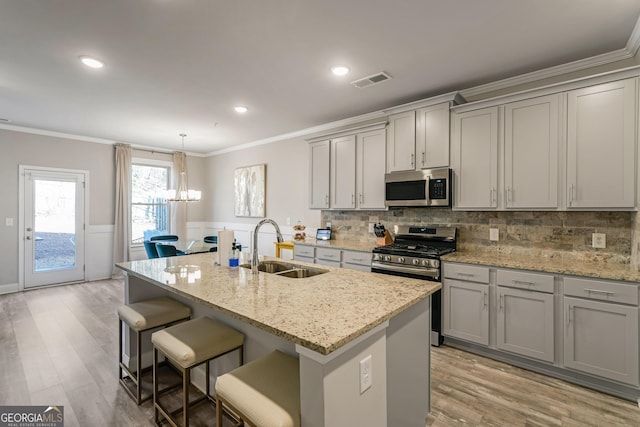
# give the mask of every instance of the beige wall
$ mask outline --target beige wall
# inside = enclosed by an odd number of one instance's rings
[[[25,165],[89,171],[89,207],[87,227],[94,226],[112,226],[114,222],[114,202],[115,172],[114,149],[112,145],[81,141],[0,129],[0,175],[2,204],[0,202],[0,241],[4,242],[0,249],[0,286],[18,283],[18,228],[20,221],[18,217],[19,202],[18,187],[18,165]],[[198,157],[188,157],[189,184],[194,188],[205,188],[205,159]],[[188,209],[188,221],[205,221],[205,202],[198,202],[190,205]],[[171,155],[134,151],[134,156],[170,160]],[[14,218],[14,227],[5,227],[5,218]],[[104,264],[111,264],[111,260],[105,260]]]
[[[223,154],[207,158],[206,169],[207,191],[203,196],[206,211],[205,216],[213,221],[225,223],[257,224],[258,218],[242,218],[234,216],[233,195],[234,187],[233,176],[235,168],[266,163],[266,216],[274,220],[281,226],[286,225],[286,219],[290,218],[292,226],[298,221],[310,227],[318,227],[320,219],[320,211],[308,210],[308,144],[302,139],[292,139]]]

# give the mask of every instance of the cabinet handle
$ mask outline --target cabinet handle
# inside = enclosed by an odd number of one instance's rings
[[[517,280],[513,279],[515,280],[512,280],[514,284],[518,285],[518,284],[527,286],[531,286],[535,285],[535,282],[527,281]]]
[[[569,206],[572,206],[572,204],[574,200],[574,184],[571,184],[569,191]]]
[[[355,194],[352,194],[352,206],[355,206]]]
[[[459,276],[468,277],[473,277],[476,275],[472,273],[467,273],[459,272],[457,273]]]
[[[495,188],[491,188],[490,191],[490,206],[492,206],[493,207],[496,203],[496,198],[497,198],[496,194],[497,192]]]
[[[508,203],[512,201],[512,194],[511,196],[512,191],[510,187],[507,187],[507,201]]]
[[[359,196],[360,200],[360,203],[364,203],[364,196],[361,192]]]
[[[603,290],[593,289],[588,288],[583,290],[588,293],[602,294],[601,295],[611,296],[615,294],[614,292],[607,291]]]
[[[499,310],[503,311],[503,295],[500,295],[499,298]]]
[[[411,156],[411,166],[414,167],[415,165],[415,154],[412,153]]]
[[[424,168],[425,164],[425,153],[426,152],[422,151],[421,156],[422,165]]]
[[[329,196],[328,193],[325,197],[325,203],[328,208],[329,202]]]
[[[486,291],[483,291],[483,305],[486,309],[488,303],[487,299],[487,295],[488,296]]]

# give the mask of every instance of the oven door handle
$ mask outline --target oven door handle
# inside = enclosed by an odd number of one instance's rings
[[[374,261],[372,261],[371,267],[372,269],[376,268],[380,270],[386,270],[384,271],[394,272],[414,274],[427,277],[439,278],[439,271],[436,269],[418,268],[414,268],[407,266],[398,266],[391,264],[385,264]]]

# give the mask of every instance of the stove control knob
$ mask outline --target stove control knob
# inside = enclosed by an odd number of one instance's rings
[[[403,263],[405,262],[405,258],[403,257],[398,257],[398,263]]]
[[[391,261],[391,257],[389,255],[385,255],[387,256],[384,256],[384,261],[390,262]]]
[[[420,264],[420,260],[418,259],[413,259],[412,264],[414,265],[418,265]]]
[[[425,260],[427,259],[423,260],[422,259],[422,264],[423,266],[427,266],[428,268],[429,264],[429,260]]]
[[[378,254],[373,254],[373,258],[372,256],[373,261],[377,261],[380,260],[380,255]]]

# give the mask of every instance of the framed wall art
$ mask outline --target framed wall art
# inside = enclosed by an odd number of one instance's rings
[[[265,217],[265,211],[266,172],[266,164],[260,164],[251,166],[236,168],[234,172],[234,212],[236,217]]]

